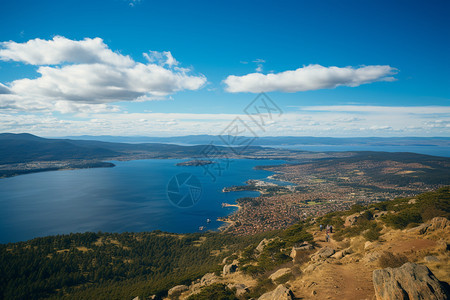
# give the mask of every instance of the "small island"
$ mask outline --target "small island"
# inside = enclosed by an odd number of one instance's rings
[[[210,160],[191,160],[189,161],[181,162],[176,164],[176,166],[202,166],[212,164],[216,163],[215,162]]]

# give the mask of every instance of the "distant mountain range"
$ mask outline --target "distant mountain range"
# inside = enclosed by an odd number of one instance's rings
[[[322,137],[310,137],[281,136],[277,137],[259,137],[253,141],[252,145],[267,146],[309,145],[307,146],[318,145],[332,145],[362,146],[364,145],[369,146],[450,146],[450,137],[360,137],[344,138]],[[110,136],[106,135],[98,136],[83,135],[81,136],[68,136],[63,138],[82,140],[94,140],[107,142],[130,143],[163,143],[193,145],[204,145],[212,142],[216,145],[225,145],[224,141],[217,135],[192,135],[172,137],[157,137],[135,136]]]

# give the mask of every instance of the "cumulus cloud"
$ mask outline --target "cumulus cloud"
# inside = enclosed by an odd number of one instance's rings
[[[11,41],[0,43],[0,60],[7,61],[15,61],[33,65],[54,65],[64,63],[99,63],[125,67],[134,65],[134,62],[131,58],[112,51],[108,47],[101,38],[86,38],[79,41],[71,40],[61,36],[56,36],[51,40],[36,39],[23,43],[18,43]]]
[[[0,83],[0,94],[10,94],[11,92],[8,87],[7,87],[4,85]]]
[[[226,91],[234,93],[239,92],[250,92],[254,93],[275,91],[288,92],[293,92],[335,88],[339,86],[346,86],[355,87],[364,84],[380,81],[392,81],[396,79],[391,76],[397,73],[396,69],[386,65],[363,66],[358,68],[348,67],[341,68],[337,67],[326,67],[314,64],[302,67],[295,70],[291,70],[278,73],[270,74],[253,73],[242,76],[229,75],[224,81],[226,85]]]
[[[83,110],[97,104],[103,104],[120,101],[143,101],[162,98],[179,91],[200,89],[206,82],[206,77],[202,75],[192,75],[190,69],[175,67],[179,64],[169,51],[161,52],[152,51],[144,54],[149,63],[139,63],[129,57],[113,51],[99,38],[75,41],[62,37],[56,37],[48,41],[39,39],[31,40],[25,43],[5,42],[1,43],[0,54],[0,59],[6,61],[15,61],[39,66],[37,70],[40,76],[34,79],[26,78],[16,80],[6,85],[0,85],[0,106],[7,106],[23,110],[40,108],[45,109],[50,106],[57,107],[54,103],[59,103],[61,107],[75,109],[79,106]],[[74,104],[68,105],[69,101]]]

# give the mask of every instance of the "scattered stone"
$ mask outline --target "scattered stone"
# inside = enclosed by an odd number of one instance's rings
[[[189,289],[188,286],[184,285],[178,285],[172,288],[168,291],[168,297],[170,298],[177,297],[183,292],[188,290]]]
[[[413,263],[405,263],[404,265],[398,268],[387,268],[373,271],[373,281],[376,297],[377,300],[387,300],[420,299],[430,299],[443,300],[448,299],[449,293],[446,289],[437,279],[431,271],[426,266]]]
[[[258,300],[293,300],[294,296],[291,290],[285,287],[285,286],[281,284],[279,285],[278,285],[276,289],[270,292],[268,292],[259,297]]]
[[[201,278],[200,283],[201,286],[205,286],[210,285],[217,282],[220,279],[213,273],[207,273]]]
[[[270,279],[274,282],[275,282],[280,278],[288,274],[291,274],[292,272],[290,268],[283,268],[278,270],[269,276],[269,280]]]
[[[314,261],[328,258],[329,257],[335,253],[335,250],[329,247],[323,247],[311,256],[311,260],[315,260]]]
[[[318,293],[314,290],[312,290],[311,295],[314,296]]]

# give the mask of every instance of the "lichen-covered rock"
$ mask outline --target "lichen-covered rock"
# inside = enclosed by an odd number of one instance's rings
[[[443,300],[448,299],[449,294],[445,287],[437,279],[433,274],[426,266],[413,263],[405,263],[404,265],[398,268],[387,268],[373,271],[373,282],[377,300],[385,300],[424,299],[430,299]]]
[[[268,292],[259,297],[258,300],[293,300],[294,296],[291,290],[285,287],[285,286],[281,284],[279,285],[278,285],[276,289],[270,292]]]
[[[325,259],[331,256],[335,253],[335,250],[329,247],[324,247],[320,249],[315,253],[311,256],[311,260],[318,260]]]
[[[183,292],[188,290],[189,289],[188,286],[184,285],[178,285],[172,288],[168,291],[168,297],[171,298],[177,297]]]
[[[275,282],[280,278],[284,276],[292,273],[291,269],[289,268],[283,268],[278,270],[269,276],[269,280],[270,279],[274,282]]]

